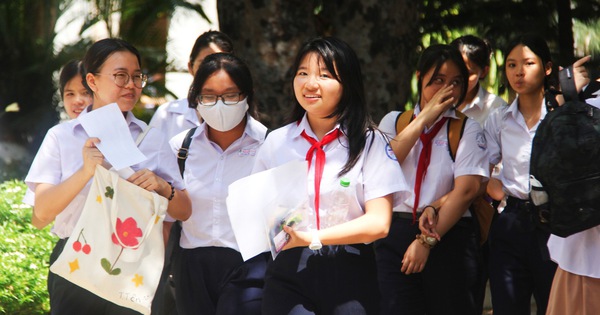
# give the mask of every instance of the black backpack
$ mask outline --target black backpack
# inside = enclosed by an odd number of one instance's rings
[[[566,101],[561,107],[547,98],[548,113],[540,123],[533,140],[530,164],[531,198],[534,205],[534,219],[539,227],[563,238],[600,224],[600,109],[579,100],[575,91],[571,68],[561,70],[560,81]]]

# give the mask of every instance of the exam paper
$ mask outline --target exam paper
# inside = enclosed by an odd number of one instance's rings
[[[112,103],[80,116],[77,118],[89,136],[98,138],[102,141],[96,145],[105,158],[116,170],[120,170],[144,161],[148,158],[139,150],[132,138],[129,128],[123,117],[123,114],[116,103]]]
[[[269,233],[272,229],[272,218],[277,217],[282,208],[294,209],[308,200],[307,185],[307,161],[292,161],[278,167],[257,173],[238,180],[231,184],[228,189],[228,196],[226,202],[231,224],[242,256],[245,261],[261,253],[271,251],[271,245],[269,239]]]

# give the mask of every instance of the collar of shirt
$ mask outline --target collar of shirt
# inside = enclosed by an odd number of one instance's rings
[[[196,113],[196,109],[189,107],[189,103],[187,98],[182,98],[184,99],[179,99],[168,103],[167,110],[168,112],[185,116],[186,120],[195,124],[199,126],[200,122],[198,116]]]
[[[296,124],[296,125],[291,133],[294,138],[299,137],[301,137],[301,134],[303,130],[305,130],[307,134],[315,139],[317,139],[317,137],[313,131],[309,123],[308,122],[307,116],[305,113],[303,117],[300,122],[301,123]],[[339,124],[336,124],[333,129],[327,132],[327,134],[338,128],[343,131],[341,127],[340,126]],[[343,133],[340,135],[344,135],[344,131]]]
[[[190,109],[187,97],[182,99],[179,99],[168,103],[167,110],[169,112],[181,114],[183,114],[187,113]]]
[[[477,94],[470,104],[467,104],[465,110],[470,108],[477,107],[481,110],[483,108],[487,93],[480,85]]]
[[[518,101],[519,97],[517,96],[514,101],[510,104],[506,111],[503,114],[503,120],[510,118],[508,117],[512,117],[513,120],[517,120],[518,115],[520,115],[520,113],[518,107]],[[547,110],[545,104],[545,98],[543,98],[541,106],[541,110],[540,121],[543,120],[547,112]]]

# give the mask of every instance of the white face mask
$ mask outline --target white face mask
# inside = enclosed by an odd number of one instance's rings
[[[200,115],[210,127],[222,132],[228,131],[232,129],[240,123],[244,117],[249,107],[247,103],[247,97],[236,104],[232,105],[225,105],[220,98],[214,106],[203,106],[198,103],[197,109]]]

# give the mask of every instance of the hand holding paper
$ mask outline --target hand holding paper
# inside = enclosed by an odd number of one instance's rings
[[[147,158],[136,146],[122,113],[116,103],[112,103],[77,117],[87,134],[91,137],[97,137],[102,141],[96,145],[108,162],[117,170],[121,170],[138,163],[145,161]]]
[[[286,232],[280,233],[283,229],[283,225],[291,226],[295,229],[300,228],[311,221],[308,205],[307,180],[307,161],[293,161],[272,169],[257,173],[241,179],[229,185],[229,193],[227,199],[227,206],[230,219],[243,260],[247,260],[261,253],[271,250],[274,257],[286,244]]]

